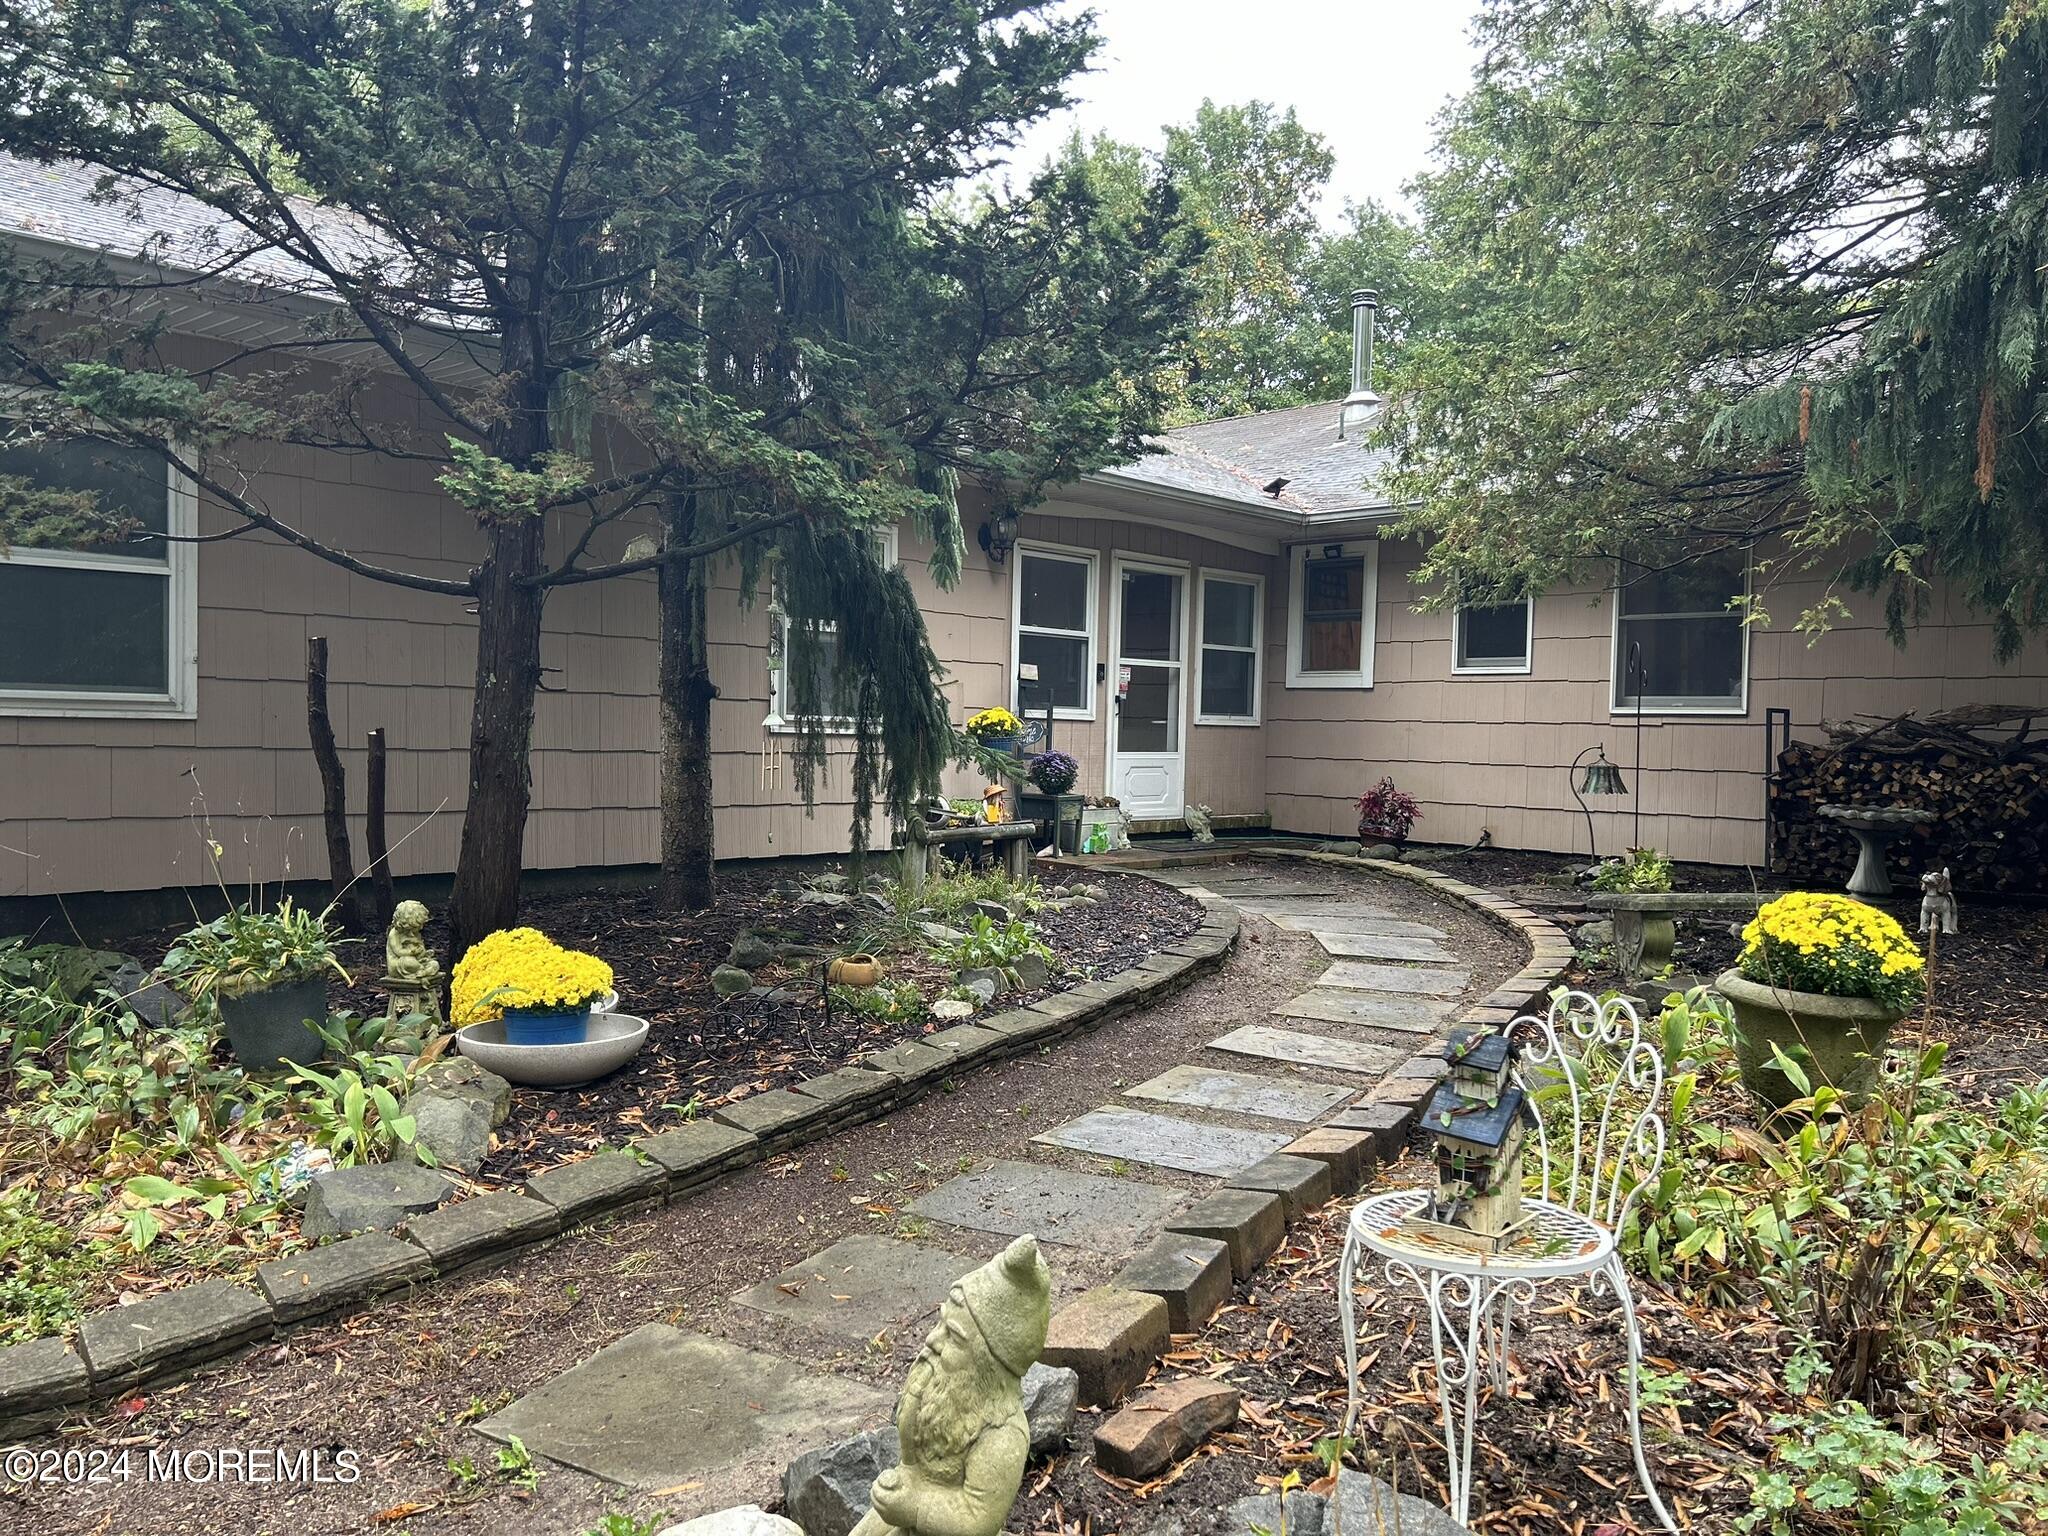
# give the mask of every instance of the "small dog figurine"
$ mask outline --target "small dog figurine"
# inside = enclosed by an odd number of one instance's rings
[[[1919,929],[1923,933],[1937,932],[1953,935],[1958,932],[1958,906],[1953,893],[1951,871],[1945,867],[1939,871],[1929,870],[1921,876],[1922,898]]]

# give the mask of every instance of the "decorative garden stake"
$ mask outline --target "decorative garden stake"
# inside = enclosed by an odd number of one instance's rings
[[[909,1375],[895,1415],[901,1446],[901,1464],[883,1472],[871,1486],[871,1506],[851,1536],[994,1536],[1002,1529],[1018,1493],[1029,1450],[1030,1431],[1021,1401],[1021,1378],[1043,1351],[1049,1322],[1050,1275],[1033,1236],[1018,1237],[1001,1255],[955,1283]]]
[[[1922,898],[1919,929],[1922,933],[1956,934],[1959,930],[1959,908],[1954,896],[1951,870],[1945,867],[1938,871],[1929,870],[1921,876]]]
[[[1522,1090],[1508,1081],[1517,1050],[1510,1037],[1497,1033],[1467,1030],[1454,1033],[1444,1053],[1452,1068],[1425,1110],[1424,1125],[1436,1144],[1437,1190],[1404,1225],[1452,1244],[1481,1252],[1499,1252],[1524,1224],[1521,1213],[1523,1143],[1535,1116]]]
[[[387,1017],[394,1021],[415,1013],[426,1016],[438,1024],[443,1022],[440,1000],[441,968],[423,940],[423,929],[428,919],[428,909],[418,900],[405,900],[395,907],[387,936],[385,973],[378,984],[388,997]]]

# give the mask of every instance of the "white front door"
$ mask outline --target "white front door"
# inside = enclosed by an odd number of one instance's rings
[[[1110,790],[1128,815],[1136,819],[1180,818],[1184,807],[1185,696],[1184,673],[1187,574],[1183,569],[1119,562],[1116,567],[1115,664],[1111,679],[1113,685]]]

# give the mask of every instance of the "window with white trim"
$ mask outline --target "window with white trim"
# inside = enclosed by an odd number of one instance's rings
[[[91,493],[99,513],[126,522],[129,537],[97,540],[22,532],[0,551],[0,714],[189,715],[196,687],[196,599],[191,546],[166,537],[192,534],[195,502],[190,488],[160,453],[97,439],[36,437],[0,422],[0,475],[36,489]]]
[[[1288,617],[1288,686],[1298,688],[1350,688],[1371,686],[1375,621],[1378,549],[1376,540],[1346,544],[1302,545],[1291,548]]]
[[[1022,707],[1036,715],[1052,704],[1056,717],[1094,718],[1096,569],[1094,556],[1019,545],[1012,556],[1017,562],[1014,643]]]
[[[1740,712],[1745,704],[1747,636],[1742,612],[1735,606],[1747,593],[1748,565],[1745,551],[1733,550],[1690,559],[1666,568],[1650,569],[1624,562],[1617,594],[1612,682],[1614,706],[1617,710]]]
[[[1196,724],[1257,724],[1259,717],[1260,649],[1262,634],[1263,582],[1258,578],[1204,572],[1201,578],[1199,609],[1200,648]]]
[[[1507,604],[1460,606],[1454,614],[1454,673],[1527,673],[1531,664],[1533,604],[1527,599]]]
[[[818,694],[824,731],[850,733],[853,721],[840,696],[840,637],[836,624],[828,620],[792,615],[779,568],[771,574],[771,656],[770,712],[765,724],[770,730],[795,731],[803,721],[794,711],[794,686],[788,674],[793,652],[790,641],[792,628],[807,627],[817,638]],[[897,530],[892,527],[873,536],[870,541],[879,562],[886,567],[898,561]]]

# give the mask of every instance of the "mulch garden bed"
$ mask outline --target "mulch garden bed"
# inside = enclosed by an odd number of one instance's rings
[[[1945,1069],[1959,1095],[1974,1102],[1993,1098],[2048,1077],[2048,906],[2036,899],[1962,895],[1959,934],[1941,937],[1937,950],[1931,1035],[1951,1045]],[[1585,889],[1570,879],[1589,862],[1584,857],[1488,849],[1446,856],[1427,866],[1512,897],[1571,930],[1605,915],[1587,905]],[[1727,914],[1680,914],[1673,985],[1716,976],[1735,962],[1739,945]],[[1784,879],[1733,867],[1687,864],[1678,866],[1678,889],[1708,891],[1785,890],[1795,887]],[[1638,989],[1613,969],[1604,950],[1581,942],[1581,961],[1568,976],[1571,985],[1593,991]],[[1874,902],[1919,939],[1919,894],[1902,883],[1895,897]]]
[[[621,1011],[651,1021],[646,1047],[625,1069],[583,1089],[560,1092],[514,1089],[512,1111],[480,1176],[487,1182],[511,1182],[594,1149],[665,1129],[719,1104],[838,1069],[871,1052],[944,1026],[929,1019],[890,1023],[827,1007],[820,960],[771,964],[755,973],[760,987],[783,995],[719,997],[709,979],[742,928],[763,928],[836,954],[857,946],[872,920],[853,905],[827,906],[790,899],[787,868],[762,863],[721,870],[717,906],[685,917],[656,910],[651,891],[528,895],[518,918],[567,946],[597,954],[613,966]],[[1196,930],[1203,914],[1198,902],[1154,881],[1093,869],[1040,882],[1047,896],[1083,883],[1101,892],[1098,904],[1040,912],[1030,920],[1053,952],[1053,982],[1039,991],[1005,994],[1003,1008],[1126,969]],[[952,980],[944,967],[917,953],[885,956],[890,977],[917,981],[929,998]],[[332,1003],[372,1015],[385,1006],[373,984],[377,962],[358,962],[352,945],[343,954],[365,983],[336,994]],[[176,934],[163,932],[118,946],[153,961]],[[445,950],[445,922],[438,913],[425,934],[434,953]]]
[[[1343,1346],[1336,1305],[1339,1262],[1350,1202],[1339,1200],[1290,1230],[1286,1248],[1251,1278],[1201,1334],[1179,1339],[1158,1376],[1216,1376],[1242,1392],[1240,1422],[1149,1484],[1113,1478],[1079,1455],[1030,1471],[1014,1522],[1039,1536],[1217,1530],[1217,1513],[1247,1493],[1273,1489],[1292,1471],[1309,1492],[1329,1491],[1316,1442],[1337,1433],[1346,1405]],[[1615,1536],[1658,1529],[1637,1483],[1621,1404],[1625,1348],[1613,1299],[1562,1282],[1538,1291],[1536,1305],[1516,1318],[1509,1397],[1484,1396],[1476,1433],[1472,1530],[1499,1536]],[[1646,1442],[1660,1491],[1688,1530],[1726,1532],[1749,1503],[1749,1476],[1767,1452],[1769,1415],[1792,1408],[1777,1385],[1779,1330],[1772,1322],[1692,1309],[1634,1276],[1648,1372],[1685,1375],[1644,1412]],[[1347,1465],[1361,1467],[1442,1508],[1448,1500],[1427,1310],[1412,1286],[1388,1284],[1369,1266],[1358,1294],[1362,1404]],[[1428,1160],[1412,1155],[1383,1173],[1375,1188],[1428,1179]]]

